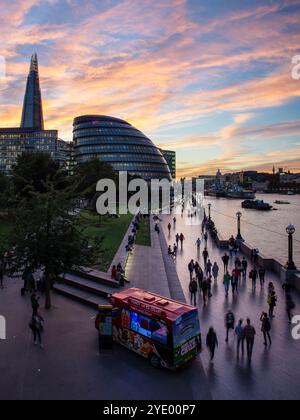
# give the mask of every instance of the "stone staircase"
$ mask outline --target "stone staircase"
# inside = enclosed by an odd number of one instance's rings
[[[109,296],[118,289],[118,283],[110,278],[107,274],[98,272],[90,269],[88,272],[83,271],[79,273],[67,273],[60,276],[59,281],[55,284],[53,288],[55,292],[96,309],[97,309],[99,304],[103,304],[108,303]]]
[[[127,271],[126,268],[128,260],[128,253],[125,248],[128,236],[132,229],[132,223],[130,223],[129,227],[112,262],[108,272],[101,272],[91,268],[83,267],[78,271],[72,271],[60,276],[58,281],[53,288],[54,291],[69,298],[97,309],[99,304],[107,304],[108,302],[109,295],[116,292],[119,288],[118,282],[112,279],[110,275],[112,266],[121,263],[122,267]]]

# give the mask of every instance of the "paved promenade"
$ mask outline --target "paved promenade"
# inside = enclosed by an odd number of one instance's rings
[[[213,296],[206,308],[200,299],[198,305],[204,339],[209,327],[213,325],[217,331],[220,345],[217,351],[214,365],[210,364],[207,349],[198,360],[185,370],[176,373],[152,368],[143,358],[117,345],[112,352],[98,355],[97,334],[94,328],[95,311],[59,295],[53,294],[53,309],[49,311],[40,310],[45,320],[44,349],[35,348],[28,325],[31,314],[30,296],[20,297],[21,280],[5,278],[5,288],[0,291],[0,314],[7,318],[7,341],[0,341],[0,399],[138,399],[174,400],[235,399],[300,399],[300,371],[297,365],[300,343],[291,339],[291,329],[286,320],[284,297],[279,280],[271,273],[267,273],[267,281],[274,281],[279,298],[272,329],[273,343],[271,348],[264,348],[259,319],[262,310],[267,310],[267,292],[259,287],[254,293],[248,280],[242,284],[237,298],[225,299],[221,276],[213,288]],[[128,262],[127,273],[132,286],[144,288],[160,294],[183,300],[184,296],[189,299],[188,287],[189,277],[187,266],[191,258],[198,259],[203,267],[201,255],[197,255],[195,243],[200,233],[200,225],[186,225],[186,219],[178,217],[177,226],[168,238],[167,225],[171,217],[165,216],[162,225],[166,238],[155,233],[152,225],[152,247],[136,247]],[[235,341],[231,336],[229,344],[225,344],[224,315],[228,308],[232,308],[237,318],[250,316],[257,330],[252,367],[244,359],[237,363],[235,355]],[[186,238],[183,249],[179,252],[176,264],[167,254],[167,243],[173,244],[176,231],[183,232]],[[217,261],[220,267],[222,253],[209,241],[209,252],[212,261]],[[300,299],[298,293],[295,298],[298,311],[300,307]]]
[[[170,297],[170,291],[165,267],[158,235],[154,230],[154,224],[151,218],[151,247],[135,245],[133,254],[129,256],[126,269],[126,277],[130,280],[130,284],[126,287],[137,287],[151,292],[160,294],[166,297]]]
[[[231,293],[226,301],[223,284],[223,265],[221,259],[224,252],[215,247],[210,239],[208,246],[211,262],[217,261],[220,268],[220,276],[218,281],[213,287],[213,296],[207,306],[203,306],[202,300],[198,297],[198,305],[203,333],[205,337],[210,326],[214,326],[218,335],[219,343],[214,364],[210,364],[208,350],[204,351],[201,357],[208,379],[210,388],[213,398],[218,399],[300,399],[300,370],[298,365],[300,350],[300,341],[293,340],[291,334],[291,327],[288,323],[285,308],[285,300],[280,281],[273,273],[268,272],[266,278],[266,284],[270,281],[274,282],[278,296],[278,305],[275,309],[275,318],[272,324],[272,331],[273,343],[270,349],[264,347],[259,319],[263,310],[267,312],[267,285],[262,290],[258,284],[256,291],[252,291],[252,285],[249,279],[243,282],[239,290],[238,297],[232,298]],[[169,237],[167,226],[174,216],[165,216],[162,225],[168,244],[173,245],[176,232],[183,233],[186,239],[182,250],[179,249],[178,257],[175,264],[187,300],[189,300],[188,286],[189,282],[188,264],[192,258],[199,261],[202,267],[204,266],[202,255],[203,247],[202,243],[200,255],[197,255],[196,240],[201,234],[201,227],[194,222],[191,226],[186,224],[187,219],[178,215],[177,220],[177,225]],[[236,343],[232,335],[228,345],[225,342],[224,315],[229,308],[233,310],[237,319],[250,317],[256,329],[257,333],[252,366],[249,368],[246,358],[237,363],[236,358]],[[300,297],[298,293],[293,296],[297,306],[294,313],[300,313]],[[233,268],[233,260],[230,267]]]
[[[206,376],[200,360],[188,368],[176,373],[165,370],[157,370],[151,367],[145,359],[116,344],[113,351],[98,354],[97,333],[94,327],[95,311],[57,294],[53,294],[53,307],[51,311],[46,311],[41,308],[41,313],[45,320],[44,349],[34,346],[31,332],[28,326],[31,314],[30,297],[20,297],[21,280],[5,278],[5,288],[0,291],[0,313],[7,318],[7,340],[0,342],[0,399],[40,400],[45,399],[75,399],[140,400],[146,399],[161,400],[207,400],[211,398]],[[157,293],[169,296],[170,292],[158,235],[152,229],[152,247],[142,247],[136,246],[133,254],[128,261],[127,274],[131,281],[130,286],[145,288]]]

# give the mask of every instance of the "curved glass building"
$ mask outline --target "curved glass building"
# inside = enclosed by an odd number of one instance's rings
[[[114,117],[94,115],[88,115],[75,118],[73,125],[73,135],[75,158],[77,163],[81,163],[95,158],[110,163],[115,171],[126,171],[132,175],[141,177],[144,179],[160,179],[164,178],[171,179],[171,174],[167,162],[158,148],[154,145],[152,141],[141,132],[125,121]]]

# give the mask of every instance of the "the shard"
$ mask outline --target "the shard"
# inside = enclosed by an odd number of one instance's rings
[[[42,106],[42,102],[39,78],[38,63],[37,54],[33,54],[31,58],[30,71],[27,79],[26,90],[24,99],[22,115],[21,128],[33,128],[37,130],[44,130],[44,126]]]

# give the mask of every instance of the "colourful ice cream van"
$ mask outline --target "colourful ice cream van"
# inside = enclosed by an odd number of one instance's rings
[[[150,364],[155,367],[163,367],[171,369],[177,369],[194,360],[201,350],[201,340],[199,316],[197,309],[186,304],[162,297],[152,293],[135,288],[130,288],[114,294],[111,297],[112,311],[113,315],[112,322],[113,337],[114,341],[141,355],[149,360]]]

